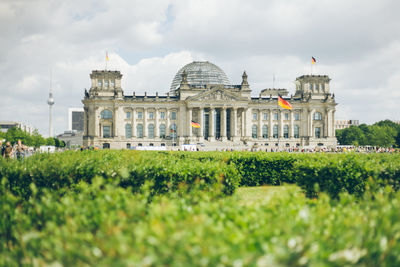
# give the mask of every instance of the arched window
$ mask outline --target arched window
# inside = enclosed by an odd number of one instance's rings
[[[150,138],[154,138],[154,124],[149,124],[148,127],[148,137]]]
[[[314,115],[314,120],[322,120],[322,114],[319,112],[315,112]]]
[[[294,138],[299,138],[299,126],[298,125],[294,125]]]
[[[165,138],[166,136],[166,126],[165,124],[161,124],[159,127],[159,130],[160,138]]]
[[[285,138],[289,138],[289,126],[288,125],[284,125],[284,129],[283,130],[284,132],[283,137]]]
[[[139,138],[143,138],[143,126],[142,124],[138,124],[137,127],[137,137]]]
[[[257,138],[257,125],[253,125],[252,128],[252,138]]]
[[[101,113],[101,118],[104,119],[112,119],[112,113],[111,111],[106,109],[107,110],[103,110]]]
[[[265,139],[269,138],[268,137],[268,126],[267,125],[263,125],[262,130],[262,137]]]
[[[278,125],[274,125],[273,128],[273,138],[278,138],[278,132],[279,134],[278,129]]]
[[[125,127],[125,138],[131,138],[132,136],[132,128],[131,124],[126,124]]]

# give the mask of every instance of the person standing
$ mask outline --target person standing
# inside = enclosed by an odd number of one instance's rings
[[[18,140],[17,142],[16,151],[16,155],[18,160],[20,160],[24,158],[25,154],[25,149],[23,145],[22,144],[21,140]]]
[[[4,158],[8,159],[11,158],[12,158],[13,154],[13,147],[12,147],[10,142],[8,142],[10,141],[6,142],[6,145],[4,151]]]
[[[4,141],[0,140],[0,157],[4,157],[5,147],[4,145],[3,147],[3,142]]]

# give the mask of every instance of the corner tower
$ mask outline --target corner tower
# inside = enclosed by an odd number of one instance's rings
[[[91,87],[89,93],[90,98],[94,97],[117,98],[123,98],[123,91],[121,87],[121,83],[122,75],[119,71],[95,70],[90,74],[91,82]]]
[[[308,95],[312,95],[310,96],[314,99],[323,99],[328,95],[330,94],[330,86],[329,84],[331,79],[326,75],[304,75],[299,77],[295,80],[296,88],[295,96]]]

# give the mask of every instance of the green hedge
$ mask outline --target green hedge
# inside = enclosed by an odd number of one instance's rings
[[[342,194],[340,200],[335,201],[323,194],[316,200],[308,199],[293,188],[285,188],[272,196],[267,194],[250,205],[236,196],[221,198],[214,198],[203,191],[179,195],[156,195],[151,203],[147,202],[149,192],[146,184],[140,194],[132,194],[130,190],[108,183],[103,178],[95,178],[90,185],[82,182],[78,183],[76,190],[67,192],[61,196],[53,191],[46,190],[39,196],[34,193],[29,200],[22,200],[0,187],[0,266],[213,266],[400,266],[400,194],[377,193],[370,197],[357,198],[348,194]]]
[[[60,191],[70,188],[80,181],[90,182],[95,176],[103,177],[106,182],[118,184],[123,187],[130,187],[134,192],[139,190],[145,181],[152,182],[151,190],[153,194],[169,192],[184,188],[188,190],[198,187],[202,189],[218,191],[229,196],[238,187],[239,177],[234,167],[222,161],[212,161],[202,162],[190,158],[178,160],[169,154],[157,153],[143,153],[132,151],[85,151],[83,152],[66,152],[58,154],[42,154],[33,156],[22,161],[8,160],[0,160],[0,176],[10,191],[17,195],[27,198],[31,195],[30,183],[34,183],[39,190],[48,189]]]
[[[39,189],[48,188],[55,190],[70,188],[81,180],[89,182],[96,176],[103,177],[107,182],[117,183],[121,186],[126,187],[130,186],[133,191],[138,191],[145,181],[153,181],[152,193],[156,194],[173,191],[183,188],[190,190],[195,187],[199,187],[203,189],[218,191],[228,195],[232,194],[238,186],[279,185],[286,183],[299,185],[309,197],[316,197],[320,191],[329,193],[332,197],[337,197],[340,192],[347,192],[358,196],[362,196],[367,187],[379,188],[388,186],[395,190],[400,189],[400,154],[325,154],[321,153],[313,154],[296,153],[232,152],[154,152],[132,151],[87,151],[83,152],[68,152],[51,155],[45,154],[33,156],[21,162],[0,160],[0,175],[7,183],[11,191],[29,198],[30,192],[29,186],[33,181]]]

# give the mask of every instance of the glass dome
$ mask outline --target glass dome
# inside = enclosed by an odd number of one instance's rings
[[[179,86],[182,79],[181,74],[186,70],[188,83],[191,85],[200,85],[198,86],[209,84],[213,84],[230,85],[230,82],[227,77],[223,70],[217,66],[207,61],[195,61],[186,65],[178,71],[173,80],[170,89],[171,91],[175,91]]]

